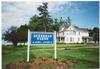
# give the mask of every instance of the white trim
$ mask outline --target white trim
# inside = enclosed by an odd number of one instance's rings
[[[28,42],[27,53],[27,62],[29,62],[29,57],[30,45],[30,30],[28,28]]]
[[[40,46],[41,45],[41,46],[44,45],[42,46],[50,45],[48,46],[52,45],[51,46],[55,44],[31,44],[29,45],[31,46],[35,46],[36,45]]]
[[[33,31],[29,33],[44,33],[49,34],[53,34],[55,32],[37,32]]]
[[[48,34],[52,34],[53,36],[54,37],[55,37],[55,36],[54,32],[32,32],[34,31],[30,32],[30,37],[31,35],[31,34],[35,33],[39,33]],[[54,45],[55,43],[55,39],[53,38],[53,43],[51,44],[32,44],[31,41],[29,42],[31,46],[36,45]],[[31,39],[30,38],[30,40],[31,40]]]
[[[57,58],[57,54],[56,43],[56,31],[53,33],[55,34],[54,39],[55,42],[54,43],[55,47],[54,45],[54,58],[56,59]]]

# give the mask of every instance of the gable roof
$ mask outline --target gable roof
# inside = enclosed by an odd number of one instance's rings
[[[72,25],[64,25],[60,26],[65,28],[61,31],[58,32],[63,32],[67,30],[65,29],[67,29],[71,26],[73,26],[76,30],[86,32],[87,32],[89,31],[85,28],[80,28],[76,26]]]

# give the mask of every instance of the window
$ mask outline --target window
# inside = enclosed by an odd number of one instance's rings
[[[61,41],[64,41],[64,37],[61,37]]]
[[[72,37],[70,37],[70,42],[72,42]]]

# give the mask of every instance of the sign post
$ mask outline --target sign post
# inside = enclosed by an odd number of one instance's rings
[[[28,30],[28,41],[27,54],[27,62],[29,62],[29,56],[30,54],[29,53],[30,49],[30,45],[54,45],[54,58],[56,59],[57,58],[57,54],[55,53],[57,53],[56,48],[56,31],[54,32],[30,32],[30,30]]]
[[[29,62],[29,56],[30,44],[30,30],[28,28],[28,42],[27,53],[27,62]]]
[[[57,58],[57,54],[56,43],[56,30],[54,33],[54,42],[55,40],[54,45],[54,58],[56,59]]]

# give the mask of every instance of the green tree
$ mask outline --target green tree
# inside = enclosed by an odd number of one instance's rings
[[[93,29],[89,29],[89,33],[90,31],[89,36],[93,37],[93,41],[96,43],[97,42],[99,42],[99,28],[95,27]]]
[[[55,18],[54,23],[52,27],[53,27],[53,31],[54,31],[58,32],[59,30],[59,28],[61,24],[58,20],[59,19]]]
[[[27,42],[28,31],[28,27],[25,23],[25,25],[21,25],[18,29],[17,31],[18,37],[18,39],[20,43],[24,43],[25,46],[25,42]]]
[[[12,42],[14,46],[17,46],[19,40],[18,40],[17,27],[13,26],[7,30],[3,35],[3,38],[5,41]]]
[[[95,27],[93,29],[93,40],[96,44],[96,41],[99,42],[99,28]]]
[[[22,25],[18,28],[14,26],[12,26],[3,34],[3,38],[5,41],[12,42],[14,46],[18,46],[17,45],[19,42],[21,43],[24,43],[24,45],[26,41],[27,43],[27,35],[28,31],[28,27],[25,23],[25,25]]]
[[[68,15],[67,20],[69,22],[67,22],[70,26],[71,24],[71,20],[69,16]]]
[[[51,26],[53,22],[52,18],[49,16],[48,7],[48,3],[46,1],[45,3],[41,3],[43,4],[41,5],[36,9],[39,11],[40,19],[40,24],[41,24],[43,29],[44,29],[45,32],[50,30]]]
[[[43,31],[43,27],[40,21],[40,20],[39,16],[35,15],[31,17],[29,23],[29,27],[31,31]]]
[[[60,24],[63,25],[64,23],[64,21],[62,17],[60,19]]]
[[[71,25],[71,21],[70,17],[66,17],[68,18],[66,20],[61,17],[60,20],[60,24],[66,26],[67,26]]]

